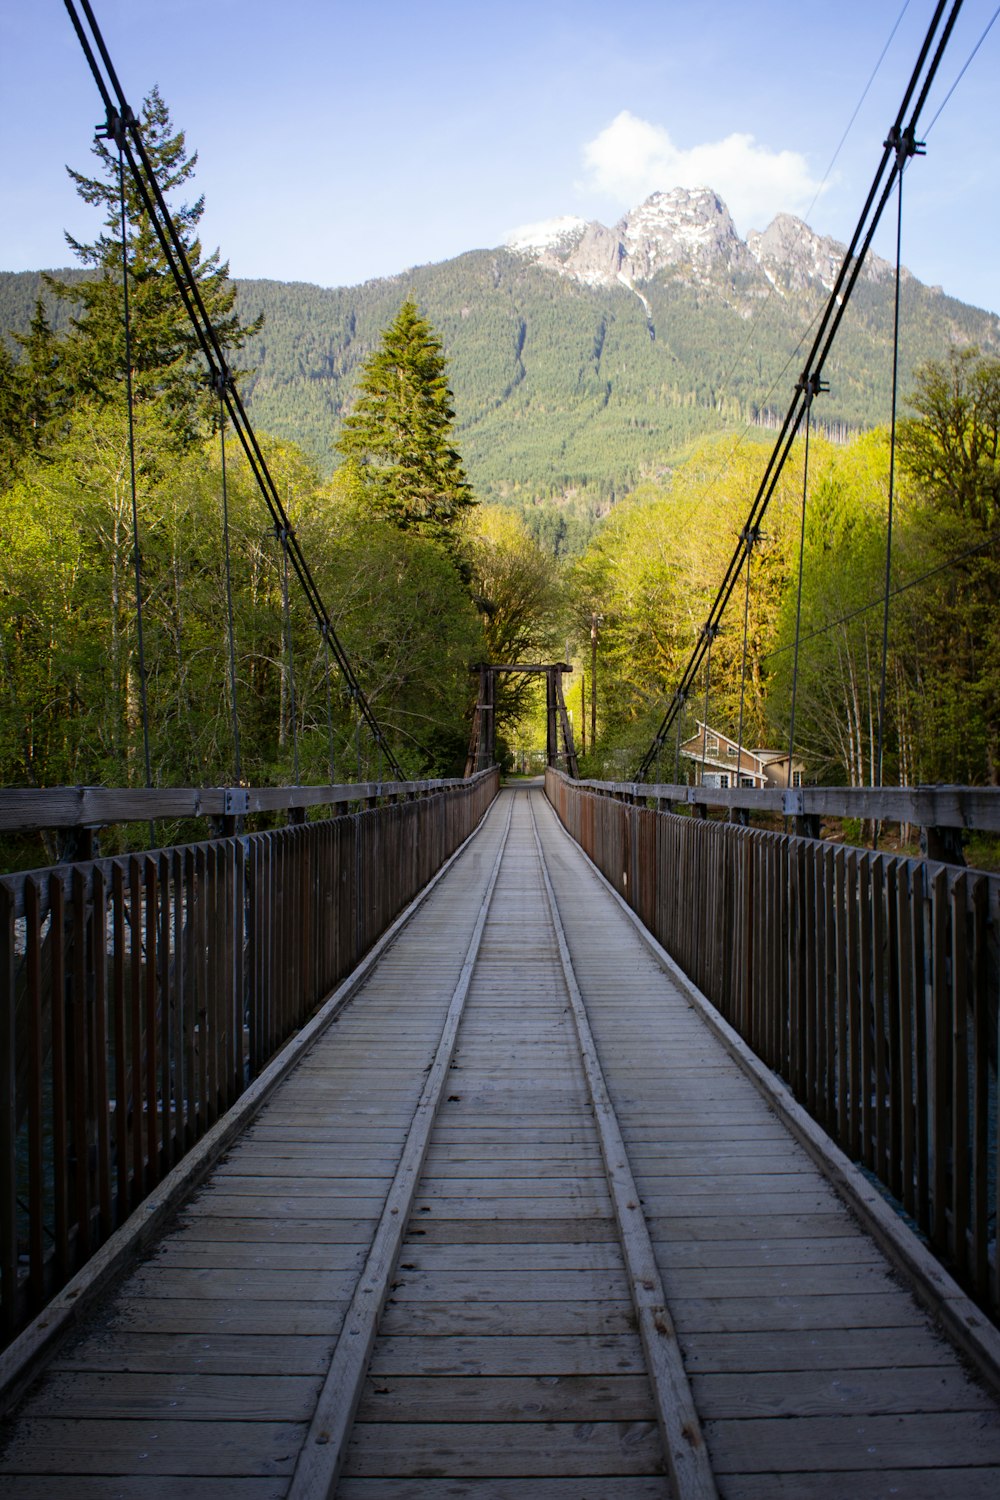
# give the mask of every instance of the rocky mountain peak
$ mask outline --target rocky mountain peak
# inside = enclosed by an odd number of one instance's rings
[[[653,194],[623,218],[617,227],[629,264],[630,280],[638,282],[649,280],[661,269],[670,266],[688,266],[697,276],[724,265],[732,269],[747,268],[749,260],[746,247],[738,235],[726,205],[712,189],[702,187],[694,189],[677,188]]]
[[[745,242],[739,235],[724,201],[710,188],[678,188],[653,194],[610,228],[598,222],[566,217],[519,229],[509,238],[507,246],[540,266],[588,285],[625,285],[634,289],[663,273],[691,284],[706,284],[720,276],[753,272],[759,268],[779,292],[798,292],[818,282],[829,291],[835,282],[846,248],[832,238],[815,233],[807,224],[790,214],[778,214],[765,231],[751,230]],[[869,253],[863,275],[876,282],[892,274],[891,265]]]

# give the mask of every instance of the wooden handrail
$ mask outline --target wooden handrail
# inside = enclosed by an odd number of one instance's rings
[[[54,828],[103,827],[122,822],[205,817],[223,817],[392,798],[430,794],[463,784],[462,777],[398,782],[373,781],[320,786],[171,788],[112,788],[82,785],[47,788],[0,788],[0,833],[24,832]]]
[[[699,785],[581,780],[578,785],[613,797],[790,816],[833,817],[1000,833],[1000,787],[974,787],[958,785],[931,785],[912,787],[873,787],[721,788]]]

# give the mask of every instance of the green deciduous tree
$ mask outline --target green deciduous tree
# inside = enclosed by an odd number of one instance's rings
[[[357,400],[335,445],[349,471],[345,478],[368,509],[404,530],[415,530],[453,550],[455,522],[475,500],[459,455],[453,444],[454,412],[441,344],[412,299],[407,299],[382,337],[381,345],[363,367]]]

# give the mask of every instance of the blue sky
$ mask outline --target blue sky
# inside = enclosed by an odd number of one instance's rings
[[[704,183],[720,191],[743,234],[784,209],[805,216],[816,230],[846,239],[851,232],[933,8],[932,0],[843,0],[836,6],[718,0],[619,0],[510,0],[503,6],[441,0],[280,0],[91,0],[126,92],[135,107],[155,82],[199,157],[197,188],[206,195],[203,242],[220,247],[235,274],[348,285],[503,241],[515,227],[567,213],[611,223],[653,189]],[[0,0],[0,269],[20,270],[69,264],[62,231],[91,238],[95,221],[65,179],[64,163],[85,169],[101,103],[61,0]],[[927,155],[907,169],[903,258],[919,278],[977,305],[1000,311],[1000,197],[995,188],[1000,26],[998,19],[930,132]],[[929,123],[998,7],[995,0],[967,0],[921,121]],[[829,177],[831,159],[897,20],[896,33]],[[876,247],[893,254],[888,224]]]

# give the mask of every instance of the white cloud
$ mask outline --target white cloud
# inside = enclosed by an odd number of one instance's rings
[[[588,184],[631,208],[655,190],[668,190],[673,187],[709,187],[720,193],[742,233],[753,227],[763,229],[779,211],[804,215],[820,188],[802,154],[791,150],[775,151],[756,143],[752,134],[738,133],[687,149],[678,148],[665,128],[641,119],[624,110],[584,148],[584,159],[589,175]]]

